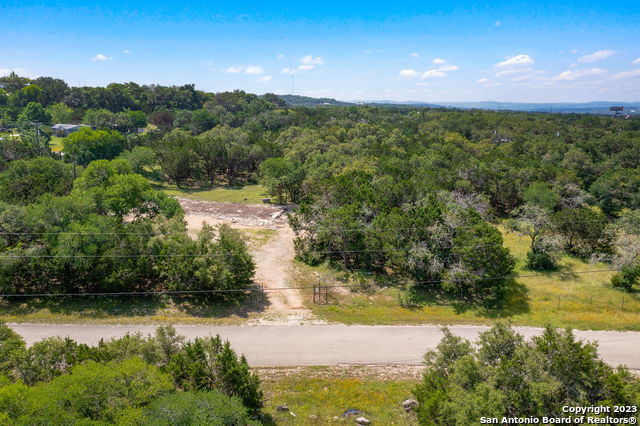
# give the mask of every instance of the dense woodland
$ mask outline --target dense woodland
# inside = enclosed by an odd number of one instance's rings
[[[562,411],[562,407],[609,407],[611,413],[587,414],[587,417],[601,417],[584,423],[621,424],[637,419],[637,404],[640,399],[640,379],[625,368],[613,369],[598,358],[596,345],[579,341],[571,331],[548,328],[529,342],[505,324],[497,323],[493,328],[480,334],[474,345],[444,329],[444,336],[436,350],[430,351],[424,357],[426,368],[422,381],[415,391],[418,402],[418,418],[422,425],[463,425],[478,424],[481,417],[507,419],[536,419],[560,417],[568,418],[570,414]],[[630,412],[616,412],[611,406],[630,406]],[[501,423],[536,423],[518,420]]]
[[[154,335],[146,336],[135,334],[102,342],[96,347],[79,344],[68,338],[47,338],[27,347],[21,337],[4,324],[0,322],[0,423],[4,425],[186,425],[227,425],[242,426],[263,424],[257,420],[263,401],[259,378],[251,372],[245,358],[236,354],[229,344],[218,337],[199,338],[189,343],[170,326],[158,328]]]
[[[0,147],[0,249],[2,253],[0,283],[7,292],[118,290],[161,288],[189,289],[247,287],[253,268],[239,239],[229,230],[210,231],[195,242],[186,236],[179,206],[154,188],[163,183],[185,188],[260,181],[279,202],[298,205],[291,216],[299,258],[311,264],[328,262],[335,267],[372,274],[379,280],[436,289],[471,301],[496,300],[509,285],[514,263],[496,224],[531,236],[527,266],[534,270],[553,270],[561,253],[605,262],[622,271],[613,278],[614,285],[634,292],[640,275],[638,231],[640,200],[640,120],[599,116],[371,106],[292,107],[276,95],[258,96],[242,92],[206,93],[191,86],[167,87],[131,83],[94,87],[69,87],[64,81],[45,77],[32,80],[13,75],[0,78],[0,126],[6,129]],[[62,155],[49,151],[50,123],[82,123],[88,126],[62,139]],[[197,262],[179,258],[202,253]],[[107,254],[139,256],[106,258]],[[99,255],[91,260],[75,255]]]

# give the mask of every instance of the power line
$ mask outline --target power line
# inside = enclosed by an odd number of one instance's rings
[[[137,254],[121,255],[115,254],[111,255],[107,254],[101,255],[0,255],[0,258],[131,258],[150,257],[154,258],[173,257],[222,257],[239,256],[235,253],[204,253],[200,254]]]
[[[0,298],[5,297],[63,297],[67,296],[72,297],[95,296],[132,296],[186,294],[209,294],[239,292],[256,292],[279,291],[312,289],[315,286],[303,286],[301,287],[289,287],[261,288],[255,287],[228,289],[196,290],[160,291],[128,292],[105,292],[83,293],[49,293],[27,294],[0,294]],[[538,277],[547,277],[551,275],[565,274],[565,272],[560,271],[544,274],[514,275],[497,276],[493,277],[479,277],[472,280],[476,281],[507,279],[514,279]],[[428,280],[397,282],[382,282],[372,283],[378,286],[386,286],[416,284],[425,284],[442,283],[447,280],[440,279],[438,280]],[[620,268],[606,269],[569,272],[572,274],[585,274],[620,271]],[[345,288],[360,287],[364,284],[341,284],[335,285],[322,286],[329,288]],[[463,279],[462,281],[470,281],[470,279]]]
[[[168,232],[164,233],[158,232],[69,232],[65,231],[53,232],[26,232],[0,231],[0,235],[144,235],[155,236],[178,235],[186,235],[189,231],[179,232]],[[329,227],[325,226],[313,230],[316,231],[359,231],[382,230],[427,230],[439,225],[450,226],[454,228],[470,228],[478,225],[450,225],[440,222],[433,224],[434,225],[415,227],[370,227],[365,224],[361,227],[357,228],[335,227]],[[599,223],[603,221],[594,219],[594,220],[567,221],[557,222],[553,222],[549,224],[550,226],[566,224],[593,223]]]
[[[448,226],[455,229],[462,228],[471,228],[476,226],[479,224],[467,225],[450,225],[442,222],[438,222],[428,226],[414,227],[370,227],[365,224],[358,228],[349,228],[325,226],[320,228],[315,229],[312,231],[320,231],[324,230],[335,231],[355,231],[384,230],[424,230],[441,225]],[[601,220],[594,219],[594,220],[567,221],[555,222],[551,222],[548,226],[552,227],[556,225],[588,223],[601,223]],[[494,225],[489,222],[483,222],[493,226],[498,226],[499,224]],[[609,224],[611,223],[607,222],[605,223]]]
[[[182,253],[151,254],[111,254],[89,255],[77,254],[79,255],[44,255],[16,254],[4,255],[0,254],[0,259],[23,258],[132,258],[149,257],[153,258],[176,257],[219,257],[236,256],[239,254],[233,253]],[[404,253],[409,252],[414,249],[433,249],[437,248],[444,249],[471,249],[495,247],[509,248],[502,243],[470,245],[457,245],[453,244],[445,245],[434,245],[416,246],[404,248],[370,249],[346,250],[305,250],[299,255],[310,254],[337,254],[360,253]],[[599,238],[584,238],[580,240],[597,241],[602,240]],[[451,257],[451,255],[447,255],[446,257]]]

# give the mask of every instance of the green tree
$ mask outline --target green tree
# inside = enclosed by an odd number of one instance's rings
[[[239,397],[245,407],[255,413],[262,405],[262,393],[258,376],[251,372],[244,356],[238,357],[231,347],[228,341],[223,343],[219,336],[206,338],[197,338],[192,342],[188,342],[183,345],[184,350],[174,355],[169,365],[169,370],[174,378],[176,385],[190,391],[217,390],[229,396]]]
[[[588,208],[576,208],[574,209],[564,209],[558,212],[554,216],[554,220],[556,228],[565,240],[565,246],[568,251],[579,256],[588,256],[595,253],[611,253],[613,237],[607,227],[608,223],[606,217],[602,214]]]
[[[512,228],[518,232],[527,235],[531,238],[530,250],[527,254],[527,268],[535,270],[549,270],[555,268],[558,256],[559,249],[557,241],[553,236],[553,225],[550,211],[543,207],[533,204],[526,204],[511,212],[517,217],[512,224]]]
[[[126,112],[130,122],[133,129],[142,128],[146,127],[147,123],[147,119],[146,114],[142,111],[134,111],[130,110]]]
[[[3,411],[8,414],[14,424],[50,424],[54,421],[58,424],[87,424],[91,423],[112,424],[119,418],[124,410],[146,406],[152,401],[168,393],[173,389],[170,378],[155,367],[147,365],[138,357],[122,362],[113,362],[102,365],[93,361],[89,361],[72,368],[70,374],[64,374],[50,381],[30,387],[20,384],[12,384],[0,388],[0,399]]]
[[[569,405],[603,405],[632,404],[640,395],[640,381],[623,368],[613,369],[599,359],[596,345],[576,340],[571,331],[559,331],[549,328],[529,342],[506,325],[498,323],[491,329],[480,334],[475,347],[465,340],[453,335],[445,329],[443,338],[435,350],[424,355],[426,367],[422,381],[414,392],[419,402],[417,410],[420,424],[429,425],[465,425],[477,423],[480,417],[523,417],[562,416],[561,407]]]
[[[7,75],[0,77],[0,83],[3,87],[8,93],[13,93],[21,89],[29,84],[31,80],[26,77],[21,77],[13,71]]]
[[[188,133],[182,130],[175,130],[165,135],[156,152],[158,156],[159,163],[163,171],[171,181],[172,180],[179,188],[185,180],[192,178],[198,178],[202,170],[202,164],[200,158],[192,148],[195,143],[195,138]]]
[[[50,105],[46,109],[49,114],[50,114],[52,123],[69,123],[72,121],[73,113],[73,109],[67,106],[64,102],[60,102]]]
[[[63,151],[74,161],[81,165],[86,165],[95,160],[104,159],[108,160],[116,157],[124,150],[126,142],[125,138],[119,133],[115,131],[94,130],[84,127],[63,139]]]
[[[453,240],[453,248],[451,252],[458,262],[454,267],[450,268],[446,275],[443,287],[454,294],[461,294],[468,297],[486,299],[495,299],[501,296],[515,265],[515,260],[510,254],[508,249],[503,246],[503,238],[498,230],[480,219],[477,213],[470,211],[466,213],[470,219],[466,226]]]
[[[13,365],[12,360],[16,354],[24,352],[26,349],[26,345],[22,337],[15,332],[8,326],[4,322],[0,322],[0,373],[5,375],[13,370]]]
[[[82,121],[83,123],[88,124],[95,127],[99,129],[111,129],[115,127],[116,119],[115,115],[110,111],[106,109],[90,109],[86,111]]]
[[[629,169],[622,169],[609,171],[602,175],[591,185],[590,190],[597,200],[598,204],[607,215],[618,215],[625,207],[636,208],[640,208],[640,174],[637,170]]]
[[[51,120],[51,115],[47,110],[43,108],[41,104],[36,102],[29,102],[24,108],[18,117],[18,121],[25,124],[30,123],[49,124]]]
[[[554,211],[559,206],[561,199],[560,195],[552,189],[550,185],[544,182],[534,182],[526,189],[523,195],[523,200],[527,203],[543,208],[550,211]]]
[[[260,164],[261,183],[266,186],[270,195],[277,197],[279,203],[283,203],[288,200],[291,202],[298,202],[300,199],[301,187],[305,177],[303,169],[292,161],[284,158],[271,158],[264,161]]]
[[[31,103],[41,103],[43,100],[43,90],[38,86],[33,84],[29,84],[11,93],[9,100],[11,104],[17,107],[23,107]]]
[[[128,161],[131,165],[133,172],[149,178],[157,177],[153,170],[157,165],[157,159],[156,154],[151,148],[143,146],[137,146],[130,150],[132,151],[125,150],[119,157]]]
[[[0,200],[16,204],[24,204],[33,203],[41,194],[66,195],[71,191],[73,179],[71,166],[55,160],[49,157],[40,157],[35,159],[13,161],[5,171],[0,174]]]
[[[200,109],[192,112],[192,117],[191,119],[193,127],[194,132],[197,134],[204,132],[211,129],[216,126],[217,122],[216,117],[212,113],[205,109]]]

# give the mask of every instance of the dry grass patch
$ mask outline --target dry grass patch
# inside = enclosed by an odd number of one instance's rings
[[[408,306],[405,290],[394,287],[379,288],[375,287],[370,291],[357,291],[342,289],[329,290],[334,298],[328,305],[308,305],[315,315],[325,320],[344,323],[373,325],[378,324],[416,324],[427,323],[450,324],[488,324],[498,319],[510,319],[515,325],[568,327],[582,329],[640,330],[640,295],[626,293],[612,287],[609,282],[614,272],[591,272],[611,269],[609,265],[601,263],[592,264],[566,255],[561,259],[559,270],[552,273],[541,273],[524,269],[524,260],[529,247],[529,238],[502,230],[506,246],[517,259],[516,272],[520,276],[535,275],[516,279],[502,306],[481,307],[460,303],[436,292],[424,289],[413,292]],[[351,283],[349,274],[336,272],[325,265],[310,267],[299,262],[296,266],[295,281],[300,288],[320,283],[324,285],[339,285]],[[311,290],[305,290],[305,300],[312,301]]]
[[[404,400],[412,397],[412,391],[418,382],[420,375],[420,367],[390,366],[338,366],[336,367],[303,367],[292,369],[258,369],[266,399],[265,410],[278,425],[321,425],[354,424],[353,417],[349,418],[341,416],[345,411],[351,409],[362,411],[372,424],[397,425],[413,425],[417,423],[413,415],[405,413],[401,405]],[[277,406],[287,405],[289,411],[278,411]]]

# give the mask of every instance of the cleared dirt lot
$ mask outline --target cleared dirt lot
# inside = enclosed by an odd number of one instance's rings
[[[185,218],[189,232],[196,232],[202,228],[203,222],[211,225],[228,224],[234,228],[242,230],[263,230],[267,229],[275,231],[275,235],[256,248],[252,249],[252,255],[256,264],[256,282],[267,290],[267,294],[269,305],[263,317],[253,321],[259,323],[293,323],[306,322],[313,320],[310,311],[305,308],[299,290],[285,288],[292,288],[291,277],[292,264],[295,256],[293,246],[294,234],[288,224],[286,211],[285,207],[270,205],[256,205],[199,201],[181,198],[179,200],[186,214]]]

